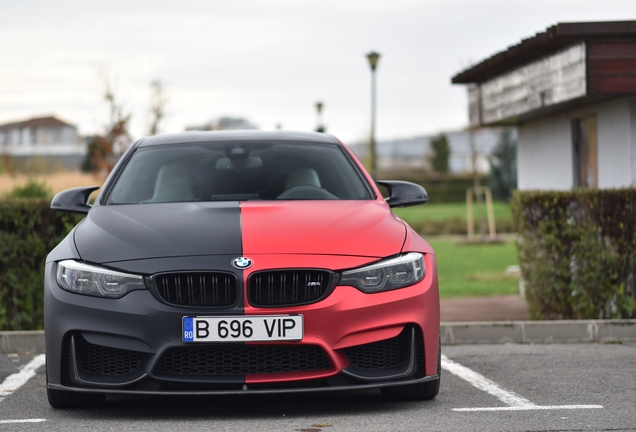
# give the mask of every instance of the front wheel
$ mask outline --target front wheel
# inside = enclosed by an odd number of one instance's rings
[[[421,383],[391,387],[382,387],[381,392],[383,397],[390,400],[430,400],[436,397],[439,393],[441,377],[441,335],[440,335],[438,347],[437,376],[439,377],[435,380]]]

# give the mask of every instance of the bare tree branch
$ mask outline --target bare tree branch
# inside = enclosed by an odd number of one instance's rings
[[[168,102],[168,98],[163,85],[161,81],[157,79],[150,83],[151,89],[151,106],[150,106],[152,118],[149,130],[149,135],[157,135],[160,131],[160,125],[165,116],[165,108]]]

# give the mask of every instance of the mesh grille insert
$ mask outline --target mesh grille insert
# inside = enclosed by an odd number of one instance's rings
[[[224,273],[200,272],[189,272],[187,273],[162,274],[154,277],[154,282],[158,293],[164,301],[171,304],[183,306],[226,307],[236,304],[238,296],[237,281],[235,275]]]
[[[331,272],[324,270],[308,270],[296,269],[294,270],[280,270],[259,272],[251,274],[248,280],[248,300],[251,305],[267,307],[306,304],[320,300],[329,292],[334,278]]]
[[[138,352],[95,345],[88,342],[81,336],[74,336],[76,354],[78,358],[78,363],[84,372],[99,375],[114,375],[119,376],[128,374],[136,370],[144,354]]]
[[[217,375],[257,374],[310,371],[329,369],[331,364],[326,354],[320,347],[311,345],[254,345],[228,346],[214,345],[210,346],[178,348],[169,349],[161,358],[156,370],[159,374],[174,375]]]
[[[407,327],[397,336],[393,338],[373,343],[352,347],[345,349],[345,353],[350,363],[354,366],[365,370],[388,368],[402,365],[407,359],[408,336],[410,332]]]

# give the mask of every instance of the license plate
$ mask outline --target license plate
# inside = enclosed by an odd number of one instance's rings
[[[268,316],[236,316],[214,317],[182,317],[182,333],[184,342],[239,342],[262,341],[298,341],[303,339],[303,315],[270,315]]]

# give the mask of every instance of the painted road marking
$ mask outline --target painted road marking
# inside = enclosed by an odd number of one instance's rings
[[[0,424],[4,424],[23,423],[38,423],[46,421],[46,419],[20,419],[16,420],[0,420]]]
[[[0,401],[4,400],[6,396],[10,395],[24,385],[30,379],[35,376],[37,369],[45,364],[45,354],[40,354],[34,358],[18,372],[7,377],[4,382],[0,386]],[[46,422],[46,419],[15,419],[13,420],[0,420],[0,424],[32,423]]]
[[[603,406],[599,405],[565,405],[545,406],[533,405],[531,406],[525,406],[491,407],[467,408],[452,408],[453,411],[467,412],[488,411],[518,411],[541,410],[564,410],[587,409],[603,409]]]
[[[492,395],[496,397],[508,406],[502,407],[458,408],[454,408],[453,411],[514,411],[537,410],[555,410],[588,409],[603,409],[602,405],[567,405],[545,406],[536,405],[527,399],[511,391],[504,389],[492,381],[480,374],[460,364],[449,359],[442,354],[441,365],[443,369],[460,378],[468,382],[476,388]]]
[[[20,388],[30,379],[35,376],[37,369],[45,364],[45,354],[40,354],[34,358],[18,372],[7,377],[1,385],[0,383],[0,401],[4,400],[5,397],[11,394]]]

